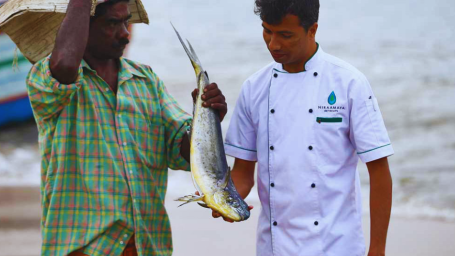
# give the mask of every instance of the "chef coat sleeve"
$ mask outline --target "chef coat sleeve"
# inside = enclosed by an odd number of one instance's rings
[[[243,86],[234,111],[225,140],[225,150],[227,155],[237,158],[249,161],[257,161],[256,132],[251,113],[251,108],[250,104],[253,102],[249,99],[249,82],[247,81]]]
[[[350,96],[351,107],[350,124],[350,139],[356,150],[357,154],[364,163],[370,162],[381,158],[393,155],[394,153],[382,116],[376,97],[374,95],[368,80],[363,76],[354,81],[351,87]]]

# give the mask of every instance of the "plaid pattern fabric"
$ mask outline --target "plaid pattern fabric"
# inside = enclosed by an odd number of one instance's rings
[[[34,65],[27,79],[28,90],[39,132],[39,142],[42,159],[41,185],[42,201],[42,255],[64,255],[77,250],[92,256],[103,255],[121,255],[128,241],[134,234],[139,255],[172,255],[171,227],[164,205],[168,174],[168,168],[190,170],[189,164],[180,156],[180,143],[191,119],[168,93],[162,82],[150,68],[122,58],[117,96],[109,87],[83,60],[81,64],[77,81],[73,84],[63,85],[53,78],[50,71],[48,57]]]

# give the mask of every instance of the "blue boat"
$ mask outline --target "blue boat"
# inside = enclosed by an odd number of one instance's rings
[[[14,122],[19,122],[31,119],[33,115],[26,88],[26,78],[31,68],[32,64],[22,55],[8,36],[0,31],[0,126]],[[17,64],[13,62],[16,55],[17,59]],[[0,0],[0,6],[6,1]]]

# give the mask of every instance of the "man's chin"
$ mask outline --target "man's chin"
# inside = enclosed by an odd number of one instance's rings
[[[273,58],[275,62],[282,64],[288,63],[287,62],[287,60],[283,57],[274,57],[272,54],[272,58]]]
[[[108,58],[106,59],[118,59],[122,57],[124,53],[124,51],[123,50],[119,51],[111,52],[108,56],[107,54]]]

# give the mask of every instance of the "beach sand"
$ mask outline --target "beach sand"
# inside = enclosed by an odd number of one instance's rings
[[[166,203],[173,231],[174,243],[174,256],[190,256],[194,255],[201,256],[255,255],[255,241],[256,227],[260,206],[257,200],[246,200],[255,207],[249,220],[245,222],[231,224],[218,219],[213,219],[208,210],[200,207],[196,204],[178,208],[179,203],[174,201],[169,196]],[[0,256],[36,256],[40,254],[40,241],[39,220],[40,216],[39,187],[0,187]],[[405,219],[392,217],[388,239],[387,256],[453,256],[455,251],[455,244],[453,240],[455,236],[455,223],[418,219]],[[363,223],[365,235],[369,233],[369,218],[365,214]],[[367,243],[368,245],[368,235],[366,235]]]

